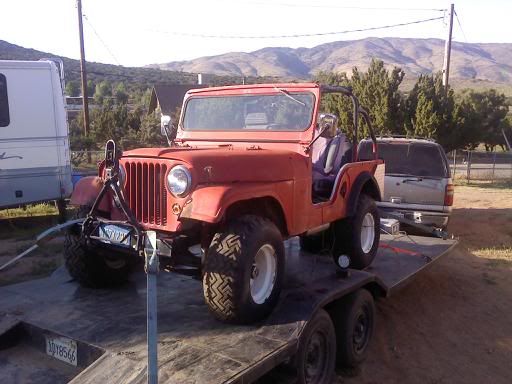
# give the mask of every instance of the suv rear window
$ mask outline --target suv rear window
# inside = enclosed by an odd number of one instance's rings
[[[386,175],[405,175],[431,177],[449,177],[447,165],[441,151],[437,145],[431,144],[400,142],[379,142],[378,147],[379,157],[385,160],[386,168]],[[364,142],[361,148],[360,158],[371,158],[371,142]]]
[[[0,73],[0,127],[5,127],[9,125],[10,121],[8,101],[7,94],[7,86],[6,77]]]

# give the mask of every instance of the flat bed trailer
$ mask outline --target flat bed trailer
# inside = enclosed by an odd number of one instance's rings
[[[372,265],[364,271],[350,270],[345,274],[337,273],[330,256],[314,255],[300,251],[297,238],[286,242],[286,282],[279,304],[270,316],[262,323],[244,326],[223,324],[212,317],[202,299],[200,282],[193,278],[173,273],[160,273],[158,281],[158,313],[159,383],[222,383],[283,382],[283,375],[276,382],[274,368],[285,362],[290,361],[300,347],[302,336],[309,323],[322,308],[332,309],[363,287],[376,296],[388,296],[442,256],[450,252],[457,244],[456,240],[410,236],[396,236],[382,235],[378,254]],[[0,288],[0,382],[7,383],[142,383],[146,381],[147,366],[146,321],[146,280],[143,272],[135,274],[130,283],[121,289],[111,290],[94,290],[81,287],[71,279],[61,267],[51,277]],[[50,345],[54,342],[58,345],[72,343],[78,355],[63,357],[66,362],[56,359]]]

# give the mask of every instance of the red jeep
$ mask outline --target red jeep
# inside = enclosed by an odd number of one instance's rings
[[[202,277],[205,301],[213,314],[221,320],[241,323],[255,321],[267,315],[276,304],[282,286],[285,266],[284,239],[300,235],[301,245],[307,252],[329,252],[339,268],[365,268],[372,262],[379,244],[379,217],[375,201],[381,199],[384,173],[383,161],[377,159],[375,146],[372,160],[359,161],[357,151],[357,128],[361,116],[371,128],[368,116],[349,88],[324,86],[312,83],[244,85],[193,90],[187,93],[171,146],[167,148],[143,148],[124,152],[120,157],[116,155],[112,143],[108,144],[106,159],[100,166],[99,176],[80,179],[70,203],[80,206],[79,214],[86,215],[85,222],[69,231],[65,247],[66,265],[71,275],[82,284],[95,287],[116,284],[125,281],[136,260],[143,254],[146,230],[155,230],[158,236],[158,253],[171,270],[196,269]],[[354,127],[352,142],[338,129],[336,116],[320,113],[321,96],[330,93],[339,93],[352,99]],[[163,125],[163,132],[169,137],[171,129]]]

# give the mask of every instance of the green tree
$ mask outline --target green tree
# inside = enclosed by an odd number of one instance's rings
[[[447,152],[463,145],[462,139],[463,135],[460,131],[460,126],[457,122],[456,115],[456,109],[453,90],[450,88],[446,89],[442,83],[442,74],[439,72],[435,74],[420,75],[412,90],[409,94],[406,101],[406,111],[405,126],[408,135],[433,138],[441,144]]]
[[[87,82],[87,89],[88,97],[93,97],[93,96],[95,92],[95,85],[93,81],[89,79]]]
[[[427,98],[425,94],[420,93],[417,104],[415,116],[414,135],[420,137],[432,138],[435,136],[437,128],[439,124],[438,120],[439,118],[434,110],[434,106],[433,101]]]
[[[81,94],[81,90],[78,82],[74,81],[69,81],[66,83],[65,90],[65,94],[68,96],[72,97],[76,97],[80,95]]]
[[[403,133],[403,126],[402,96],[399,91],[399,87],[405,75],[404,71],[395,66],[391,72],[386,69],[382,60],[372,59],[367,72],[361,72],[355,67],[352,73],[351,82],[354,93],[359,99],[362,106],[366,107],[371,117],[376,134]],[[365,129],[362,133],[368,137],[369,132]]]
[[[399,68],[395,67],[391,72],[385,69],[383,61],[374,59],[371,62],[367,72],[362,72],[354,67],[350,80],[345,73],[319,72],[314,79],[321,84],[349,86],[353,88],[353,92],[359,99],[361,106],[365,107],[370,114],[375,133],[379,135],[404,133],[404,108],[403,97],[399,89],[405,73]],[[339,115],[341,128],[351,137],[353,125],[352,120],[352,105],[349,98],[336,94],[328,94],[322,98],[322,110]],[[360,128],[359,137],[369,136],[368,128],[362,124]]]
[[[103,104],[104,100],[112,96],[112,88],[111,84],[107,81],[100,81],[102,82],[96,84],[94,94],[94,100],[96,104]]]
[[[481,92],[467,90],[462,93],[459,98],[460,108],[465,112],[460,114],[459,118],[465,132],[466,146],[474,148],[483,142],[487,150],[493,150],[497,145],[504,146],[504,140],[502,130],[508,130],[509,125],[506,118],[509,108],[508,102],[504,94],[499,94],[495,89],[492,89]]]
[[[125,85],[122,81],[116,85],[116,86],[113,94],[115,99],[118,104],[125,104],[128,102],[129,96]]]

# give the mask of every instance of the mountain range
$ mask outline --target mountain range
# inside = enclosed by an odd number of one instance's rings
[[[222,75],[255,76],[275,76],[283,78],[308,79],[320,71],[351,72],[354,65],[363,70],[367,68],[372,58],[382,59],[387,67],[400,66],[407,75],[415,77],[422,73],[431,73],[442,69],[445,41],[438,39],[397,38],[366,38],[360,40],[340,41],[328,43],[309,48],[268,47],[248,53],[234,52],[189,60],[150,65],[150,67],[168,70]],[[512,43],[470,43],[452,42],[450,78],[461,80],[481,80],[493,83],[512,84]]]

